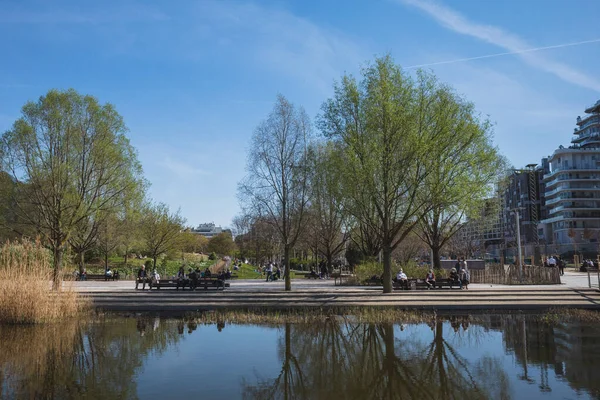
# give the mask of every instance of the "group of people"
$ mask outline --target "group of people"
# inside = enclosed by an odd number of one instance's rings
[[[462,259],[457,261],[456,265],[450,271],[447,279],[451,286],[454,284],[458,285],[462,289],[467,289],[470,282],[470,274],[467,268],[465,260]],[[409,281],[408,277],[401,267],[393,281],[403,288],[408,289]],[[436,289],[436,277],[432,268],[427,273],[424,280],[429,289]]]
[[[198,287],[198,281],[203,278],[209,278],[214,277],[222,280],[231,279],[231,272],[227,270],[218,274],[213,274],[208,267],[202,272],[197,266],[195,269],[189,268],[187,275],[184,266],[181,266],[178,271],[177,275],[172,278],[177,280],[179,286],[183,287],[188,284],[189,284],[192,289]],[[160,282],[160,276],[156,268],[149,276],[146,270],[146,266],[142,265],[138,271],[136,282],[136,290],[138,287],[139,283],[142,283],[142,290],[145,289],[145,285],[150,282],[154,285]]]
[[[593,262],[591,259],[585,259],[587,260],[583,260],[581,265],[580,267],[580,271],[582,272],[586,272],[591,269],[598,268],[598,264]]]
[[[544,259],[543,264],[546,267],[554,268],[558,267],[561,276],[564,275],[565,262],[557,255],[551,255],[551,256]]]

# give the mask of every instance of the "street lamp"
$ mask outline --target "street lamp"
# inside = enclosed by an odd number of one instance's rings
[[[522,250],[521,246],[520,229],[520,221],[519,212],[520,208],[516,208],[511,210],[514,214],[515,215],[516,227],[517,243],[518,253],[519,275],[519,281],[522,282],[523,267],[522,262]]]

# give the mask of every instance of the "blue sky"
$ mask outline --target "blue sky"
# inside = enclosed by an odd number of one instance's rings
[[[569,144],[576,116],[600,98],[600,0],[455,1],[388,0],[376,1],[160,1],[0,1],[0,133],[11,127],[25,101],[34,100],[51,88],[72,88],[114,104],[124,117],[151,186],[150,196],[179,209],[190,225],[211,221],[227,226],[238,212],[237,183],[245,174],[246,152],[253,129],[269,113],[278,92],[305,108],[311,117],[315,117],[322,102],[331,95],[333,80],[348,72],[356,74],[366,62],[389,51],[403,67],[427,64],[432,71],[476,104],[477,109],[495,123],[495,143],[516,167],[538,161],[562,144]],[[500,53],[512,53],[546,46],[559,46],[551,49],[465,61],[456,60]],[[595,41],[587,44],[560,46],[584,41]]]

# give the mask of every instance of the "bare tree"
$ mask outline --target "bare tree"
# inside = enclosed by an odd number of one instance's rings
[[[259,124],[254,133],[247,163],[247,175],[239,186],[240,198],[245,208],[251,210],[252,214],[266,216],[265,221],[272,224],[277,230],[284,252],[285,290],[291,290],[291,284],[289,266],[290,252],[302,231],[305,213],[309,198],[309,169],[307,163],[307,151],[311,133],[311,125],[308,117],[302,108],[297,108],[284,97],[280,95],[267,119]]]

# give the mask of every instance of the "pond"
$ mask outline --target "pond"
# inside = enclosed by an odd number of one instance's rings
[[[575,322],[549,324],[534,316],[516,315],[487,315],[446,318],[439,316],[425,324],[363,324],[340,318],[331,318],[317,324],[250,325],[200,324],[171,319],[114,317],[95,322],[26,327],[0,326],[0,398],[109,399],[197,398],[210,399],[476,399],[600,398],[600,326],[592,323]]]

